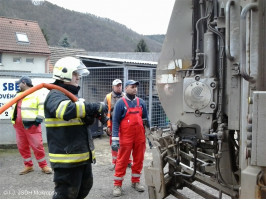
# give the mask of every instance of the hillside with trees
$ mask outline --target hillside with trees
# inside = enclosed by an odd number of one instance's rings
[[[160,52],[162,45],[162,41],[152,38],[156,36],[149,36],[141,35],[123,25],[109,19],[98,17],[94,15],[86,13],[81,13],[65,9],[46,1],[43,1],[36,5],[32,3],[35,1],[27,0],[0,0],[0,16],[11,18],[15,18],[28,20],[37,21],[43,32],[48,42],[49,46],[62,46],[74,48],[82,48],[88,51],[134,52],[136,50],[137,46],[141,40],[144,40],[150,52]]]
[[[158,35],[147,35],[145,36],[160,43],[163,44],[165,37],[165,35],[160,34]]]

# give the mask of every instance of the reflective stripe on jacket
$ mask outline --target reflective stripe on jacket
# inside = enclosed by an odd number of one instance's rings
[[[90,158],[90,154],[88,151],[87,153],[75,154],[68,154],[70,155],[62,154],[55,154],[49,153],[50,161],[56,163],[72,163],[81,162],[89,159]]]
[[[52,168],[68,168],[78,166],[93,161],[90,159],[95,159],[95,155],[94,151],[89,143],[93,139],[89,135],[88,128],[85,124],[82,119],[86,115],[85,104],[81,101],[73,102],[65,95],[61,92],[57,90],[51,90],[47,96],[44,104],[45,120],[45,124],[47,132],[47,140],[49,148],[49,156]]]
[[[37,92],[35,92],[33,93],[28,95],[22,99],[21,110],[21,115],[23,123],[32,122],[33,122],[37,119],[35,118],[43,119],[44,117],[44,104],[43,99],[41,94]],[[17,103],[13,105],[13,108],[11,114],[11,121],[14,125],[15,124],[16,116],[16,111]],[[16,95],[20,95],[24,92],[21,92]]]

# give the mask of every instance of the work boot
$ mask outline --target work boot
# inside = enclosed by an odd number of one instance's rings
[[[136,191],[140,192],[144,192],[145,190],[144,186],[140,185],[140,183],[138,182],[134,183],[132,183],[131,187],[135,189]]]
[[[121,186],[116,186],[115,184],[113,191],[113,196],[118,197],[120,197],[122,194],[122,190]]]
[[[115,165],[113,163],[109,168],[110,171],[114,171],[115,167]]]
[[[50,167],[46,166],[42,168],[41,171],[46,174],[51,174],[52,173],[52,169]]]
[[[132,167],[132,163],[128,163],[127,167],[130,168]]]
[[[27,167],[27,166],[18,174],[20,175],[24,175],[30,172],[34,171],[33,167]]]

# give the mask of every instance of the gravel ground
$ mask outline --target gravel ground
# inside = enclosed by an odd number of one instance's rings
[[[19,171],[23,170],[23,161],[17,149],[0,149],[0,172],[1,176],[0,181],[0,199],[48,199],[52,198],[54,185],[53,180],[53,175],[43,174],[37,164],[37,163],[34,157],[34,171],[25,175],[19,175]],[[109,136],[103,135],[99,138],[95,138],[94,140],[96,151],[96,156],[97,162],[93,166],[94,183],[89,195],[85,198],[92,199],[111,199],[115,198],[120,199],[147,199],[148,195],[147,188],[144,181],[144,174],[141,178],[141,182],[146,187],[146,191],[141,193],[138,192],[133,189],[130,184],[131,172],[129,168],[127,169],[127,173],[124,180],[122,190],[122,196],[118,198],[112,196],[113,182],[113,178],[114,172],[109,170],[111,162],[111,155],[109,143]],[[144,165],[147,165],[151,158],[151,154],[148,147],[146,150]],[[48,152],[46,145],[45,147],[46,153]]]
[[[53,194],[54,185],[53,178],[53,174],[46,174],[42,173],[36,162],[35,158],[33,159],[34,165],[34,171],[25,175],[19,175],[19,172],[24,168],[22,159],[17,149],[0,149],[0,199],[51,199]],[[145,192],[140,193],[131,188],[131,170],[127,167],[127,172],[124,178],[121,197],[113,197],[112,193],[113,187],[113,178],[114,172],[109,170],[111,163],[111,154],[109,142],[109,136],[103,135],[99,138],[95,138],[94,141],[96,152],[96,164],[92,164],[94,179],[94,183],[89,195],[85,198],[90,199],[149,199],[147,187],[144,180],[144,173],[141,177],[141,182],[146,189]],[[180,193],[187,195],[189,198],[196,199],[201,199],[203,198],[185,187]],[[151,152],[147,144],[144,163],[144,167],[148,165],[152,158]],[[217,196],[217,192],[210,188],[195,181],[196,186],[201,186],[205,190]],[[170,195],[166,199],[174,199],[175,197]],[[228,195],[224,195],[222,198],[229,199]],[[48,153],[47,146],[45,145],[46,154]]]

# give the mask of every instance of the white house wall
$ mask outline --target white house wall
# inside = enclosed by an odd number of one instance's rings
[[[2,63],[0,66],[0,70],[4,70],[21,71],[28,71],[32,73],[45,73],[45,69],[46,67],[45,65],[47,57],[45,56],[36,55],[26,54],[21,54],[7,53],[3,53],[2,56]],[[20,63],[16,63],[12,61],[14,60],[12,59],[20,57],[21,59]],[[34,62],[32,63],[30,63],[26,62],[26,58],[34,58]]]

